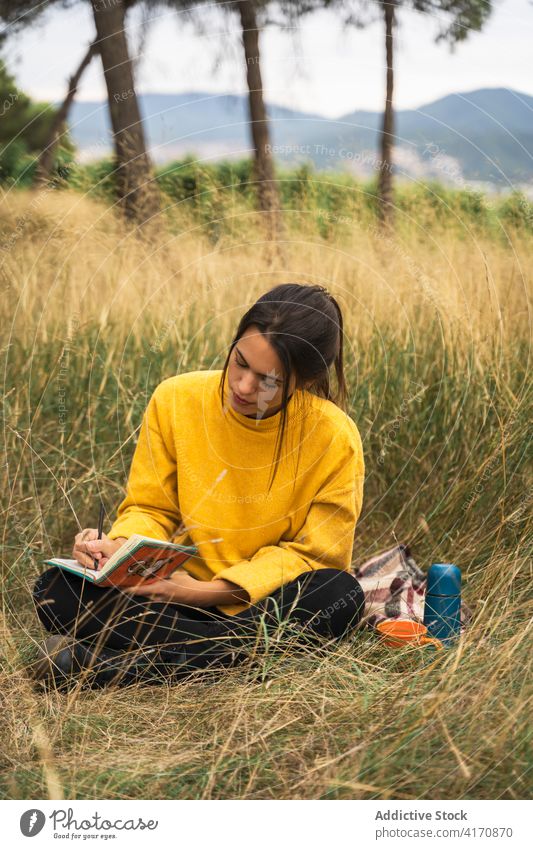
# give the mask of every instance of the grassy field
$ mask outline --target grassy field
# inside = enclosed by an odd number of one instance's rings
[[[284,260],[272,256],[265,246],[259,220],[245,200],[224,195],[221,209],[198,216],[187,202],[170,203],[160,224],[144,239],[124,227],[105,202],[74,191],[6,192],[0,217],[4,464],[2,470],[2,728],[0,795],[5,798],[323,799],[523,798],[531,792],[531,504],[531,327],[531,223],[519,203],[518,214],[480,221],[475,202],[453,206],[438,197],[405,194],[395,239],[378,232],[370,205],[363,214],[359,197],[337,205],[319,200],[315,187],[286,202]],[[258,295],[277,283],[294,281],[327,285],[344,307],[350,409],[363,437],[367,474],[364,505],[354,544],[355,564],[398,541],[410,543],[416,561],[424,570],[434,561],[455,561],[464,572],[464,598],[475,613],[470,628],[439,664],[429,664],[423,650],[388,651],[365,629],[333,647],[302,655],[280,641],[259,645],[245,664],[222,673],[195,673],[175,687],[38,695],[22,671],[40,635],[29,592],[46,556],[69,552],[78,526],[94,525],[98,495],[103,497],[110,519],[121,500],[138,427],[151,391],[165,377],[188,370],[220,368],[239,317]]]

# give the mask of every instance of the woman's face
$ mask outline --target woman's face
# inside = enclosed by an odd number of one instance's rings
[[[274,414],[280,409],[284,382],[284,378],[281,363],[274,349],[256,326],[250,326],[239,339],[231,352],[227,373],[229,388],[229,398],[232,408],[244,415],[255,418],[264,418]],[[293,394],[297,380],[291,375],[288,391],[288,395]],[[240,398],[246,403],[239,403]]]

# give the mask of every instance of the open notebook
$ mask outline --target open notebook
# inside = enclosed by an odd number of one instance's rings
[[[142,579],[149,580],[165,578],[181,565],[190,557],[198,554],[198,548],[194,545],[183,545],[155,539],[134,533],[112,556],[101,569],[95,570],[81,565],[77,560],[60,558],[55,558],[45,561],[45,565],[52,565],[80,576],[98,585],[127,587],[138,583]]]

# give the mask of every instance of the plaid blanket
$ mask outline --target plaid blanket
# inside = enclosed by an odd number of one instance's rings
[[[407,545],[401,543],[395,547],[374,556],[359,567],[355,566],[350,570],[360,583],[365,593],[365,611],[361,624],[374,628],[386,618],[405,618],[423,622],[426,575],[416,564]],[[472,617],[472,612],[462,599],[461,612],[461,634],[468,625]]]

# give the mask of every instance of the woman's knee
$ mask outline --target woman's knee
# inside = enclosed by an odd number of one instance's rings
[[[49,590],[55,575],[58,571],[56,567],[51,567],[51,568],[42,573],[36,580],[33,587],[32,594],[34,602],[37,604],[44,600]]]
[[[48,630],[57,630],[55,619],[50,608],[53,601],[51,590],[57,572],[57,568],[51,567],[37,578],[33,587],[32,596],[36,612],[43,626]]]
[[[67,623],[72,617],[72,611],[76,610],[79,597],[76,581],[77,577],[68,575],[56,567],[51,567],[37,578],[34,585],[32,595],[37,614],[42,623],[47,630],[64,632]]]
[[[358,580],[351,573],[333,568],[323,568],[312,573],[305,594],[306,601],[316,610],[316,615],[313,619],[315,629],[323,633],[340,638],[344,636],[357,627],[363,615],[365,602],[364,592]]]

